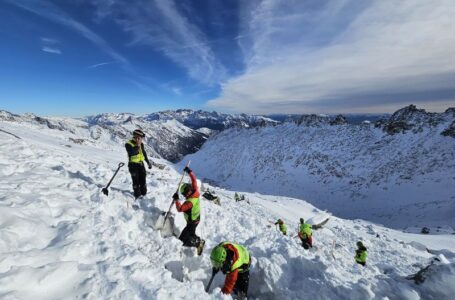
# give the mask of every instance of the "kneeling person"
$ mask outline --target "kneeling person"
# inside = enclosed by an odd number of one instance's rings
[[[210,256],[213,268],[212,270],[214,274],[221,270],[223,274],[227,274],[225,280],[222,290],[223,294],[230,294],[233,292],[239,296],[239,299],[246,298],[248,292],[249,282],[249,270],[251,263],[251,258],[247,249],[243,246],[227,242],[222,242],[213,249]]]

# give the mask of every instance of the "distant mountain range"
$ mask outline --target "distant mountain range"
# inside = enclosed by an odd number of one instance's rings
[[[258,192],[304,199],[322,209],[327,209],[345,218],[363,218],[398,228],[413,219],[415,225],[449,225],[455,228],[455,108],[449,108],[445,113],[429,113],[412,105],[399,110],[387,118],[371,123],[349,124],[344,116],[307,115],[295,117],[277,126],[251,129],[232,129],[226,130],[209,139],[198,152],[187,157],[200,175],[221,186],[251,192]]]
[[[137,128],[141,128],[147,135],[146,143],[151,154],[175,162],[179,160],[185,155],[196,152],[211,134],[233,127],[240,128],[249,128],[259,126],[274,125],[278,122],[265,117],[242,114],[238,115],[222,114],[221,113],[181,109],[173,111],[169,110],[140,116],[128,113],[110,113],[100,114],[79,119],[72,118],[42,117],[31,114],[18,115],[5,111],[0,111],[0,120],[11,122],[17,122],[50,129],[69,132],[75,136],[71,138],[81,143],[91,143],[95,146],[100,139],[105,143],[124,143],[130,136],[132,131]]]

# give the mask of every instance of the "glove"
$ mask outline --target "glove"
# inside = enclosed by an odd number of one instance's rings
[[[184,172],[185,172],[189,173],[193,171],[188,167],[187,166],[184,168]]]
[[[152,167],[152,165],[149,161],[148,165],[148,169],[151,169]]]
[[[219,272],[219,269],[215,268],[212,268],[212,276],[213,276]]]
[[[179,196],[178,193],[174,193],[172,198],[173,198],[174,201],[178,201],[179,200]]]

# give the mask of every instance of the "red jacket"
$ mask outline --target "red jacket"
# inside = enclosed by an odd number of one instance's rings
[[[189,174],[191,181],[192,188],[193,192],[192,194],[186,197],[186,199],[192,198],[196,198],[200,197],[200,194],[198,190],[197,180],[192,170]],[[190,201],[186,201],[182,204],[181,205],[180,201],[176,201],[175,203],[177,211],[180,212],[185,212],[191,209],[192,208],[192,204]],[[194,223],[199,223],[199,221],[198,221]]]
[[[230,273],[227,274],[225,280],[224,287],[223,285],[222,292],[225,294],[231,294],[235,286],[238,276],[238,269],[236,269]],[[239,256],[237,249],[232,245],[231,244],[227,244],[223,247],[228,248],[225,250],[228,250],[233,251],[234,255],[232,261],[232,266],[238,260]]]

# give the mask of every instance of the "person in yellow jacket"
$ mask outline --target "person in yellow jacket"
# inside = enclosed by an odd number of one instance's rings
[[[219,271],[226,275],[225,282],[222,291],[225,294],[230,294],[234,292],[238,297],[238,299],[245,299],[247,296],[249,284],[249,271],[251,264],[251,258],[247,249],[240,245],[228,242],[222,242],[213,249],[210,256],[212,264],[212,275],[216,274]]]
[[[304,249],[308,249],[312,247],[312,225],[305,223],[303,218],[300,218],[300,223],[298,235],[302,243],[302,246]]]
[[[359,242],[358,240],[357,245],[358,249],[356,250],[355,261],[365,267],[368,254],[367,253],[367,249],[360,240]]]
[[[125,147],[128,155],[128,168],[131,175],[133,188],[134,197],[137,199],[138,197],[146,195],[147,191],[146,182],[146,171],[144,165],[144,160],[147,164],[150,170],[152,166],[147,156],[144,146],[143,142],[143,138],[145,138],[145,135],[141,129],[137,129],[133,131],[133,137],[125,143]]]
[[[287,228],[283,220],[282,219],[278,219],[277,222],[274,223],[274,225],[279,225],[279,229],[283,235],[286,235],[287,233]]]

